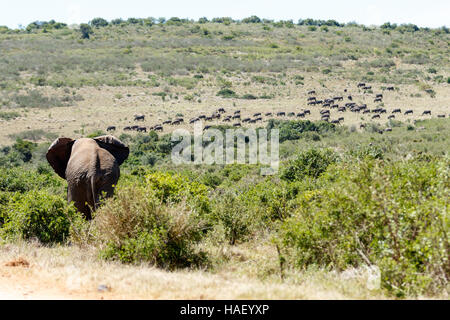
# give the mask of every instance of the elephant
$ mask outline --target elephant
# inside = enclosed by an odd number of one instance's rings
[[[93,138],[82,138],[75,140],[70,138],[62,137],[55,140],[50,146],[46,154],[46,158],[53,169],[61,178],[66,179],[68,183],[67,198],[68,202],[74,202],[75,207],[89,220],[92,219],[92,211],[96,211],[101,196],[105,193],[107,197],[111,197],[113,193],[120,176],[120,170],[119,166],[128,158],[129,152],[129,148],[118,139],[110,135],[106,135]]]

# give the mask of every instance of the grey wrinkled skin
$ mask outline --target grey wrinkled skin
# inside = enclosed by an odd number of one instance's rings
[[[54,141],[47,152],[47,159],[50,164],[58,175],[67,180],[68,184],[67,198],[69,202],[74,202],[75,207],[84,214],[87,219],[92,219],[92,212],[96,210],[101,197],[111,197],[113,193],[120,176],[120,166],[126,159],[129,153],[129,149],[115,137],[106,135],[94,138],[82,138],[75,140],[68,138],[59,138]]]

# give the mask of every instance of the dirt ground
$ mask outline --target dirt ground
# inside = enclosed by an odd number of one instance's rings
[[[248,246],[235,247],[227,249],[233,258],[223,267],[213,272],[204,270],[184,270],[168,271],[147,265],[127,265],[110,261],[104,261],[97,258],[96,253],[89,249],[67,246],[46,247],[28,243],[0,245],[0,300],[11,299],[52,299],[152,299],[193,299],[197,300],[208,299],[372,299],[388,299],[379,288],[371,288],[367,287],[368,275],[367,270],[349,270],[343,273],[327,272],[318,270],[308,273],[287,275],[285,280],[281,280],[276,270],[277,262],[275,248],[259,248],[255,250]],[[265,264],[268,269],[267,275],[258,275]]]

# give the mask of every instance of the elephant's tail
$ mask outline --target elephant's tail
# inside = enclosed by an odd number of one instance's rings
[[[94,176],[90,178],[91,182],[90,180],[91,187],[90,185],[92,200],[93,206],[93,210],[96,211],[98,203],[97,205],[97,201],[98,202],[96,189],[96,185],[95,176]]]

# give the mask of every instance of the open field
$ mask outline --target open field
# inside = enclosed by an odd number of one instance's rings
[[[234,21],[224,18],[213,21],[191,21],[172,18],[160,24],[150,19],[91,23],[87,37],[79,28],[50,24],[31,24],[24,30],[11,30],[0,26],[0,275],[0,299],[412,299],[448,299],[449,290],[450,108],[450,36],[447,28],[431,29],[402,26],[367,27],[363,25],[314,22]],[[105,134],[109,125],[117,128],[109,132],[129,146],[130,152],[122,167],[114,197],[105,200],[89,222],[67,200],[67,182],[55,173],[44,157],[51,142],[59,137],[94,137]],[[206,165],[174,165],[169,156],[174,145],[169,134],[177,128],[194,129],[190,119],[211,115],[223,107],[221,118],[202,122],[222,130],[238,123],[245,128],[276,128],[280,130],[280,169],[274,175],[262,176],[260,164]],[[313,95],[316,101],[343,96],[329,104],[307,104]],[[123,128],[137,125],[147,129],[140,133]],[[240,110],[241,118],[223,121]],[[183,117],[181,125],[163,124]],[[161,123],[163,128],[159,133],[150,128]],[[321,110],[329,110],[330,117],[324,120]],[[135,121],[135,115],[145,115],[144,121]],[[297,116],[308,108],[310,114]],[[381,93],[381,101],[373,101]]]
[[[306,89],[293,85],[288,85],[282,90],[289,92],[289,96],[260,100],[224,99],[215,95],[220,88],[203,88],[201,103],[177,100],[162,102],[160,98],[150,94],[156,91],[144,88],[122,87],[80,88],[77,92],[85,99],[70,107],[55,107],[47,109],[28,109],[18,108],[13,110],[20,112],[21,116],[13,120],[3,121],[0,143],[6,145],[14,141],[14,134],[39,129],[59,135],[76,138],[97,130],[106,131],[107,127],[113,125],[117,127],[115,134],[120,135],[124,127],[138,124],[147,128],[182,115],[186,123],[177,126],[163,125],[164,133],[169,133],[178,128],[193,129],[187,120],[203,114],[210,115],[219,108],[224,108],[226,112],[221,119],[205,122],[204,125],[226,124],[223,120],[224,116],[240,109],[243,118],[250,117],[258,111],[263,114],[263,121],[255,124],[246,124],[247,127],[265,126],[264,122],[270,119],[293,119],[297,117],[276,117],[275,113],[281,111],[298,113],[307,108],[312,112],[303,119],[320,120],[320,110],[326,109],[319,106],[308,106],[306,101],[309,88],[316,89],[317,96],[326,98],[344,94],[343,89],[348,88],[348,93],[358,105],[365,104],[372,110],[380,104],[373,102],[374,94],[364,94],[363,90],[357,90],[355,82],[343,82],[336,80],[322,80],[326,88],[321,88],[312,75]],[[401,114],[395,114],[395,119],[412,123],[416,120],[435,118],[440,114],[449,117],[450,105],[450,91],[447,84],[435,85],[436,99],[428,96],[414,97],[410,96],[420,92],[415,85],[402,85],[397,92],[381,91],[381,85],[374,85],[374,92],[383,92],[383,107],[388,111],[378,119],[371,119],[372,114],[365,114],[348,111],[339,113],[336,109],[331,109],[331,119],[345,118],[342,124],[349,126],[370,122],[385,124],[394,109],[402,109]],[[133,121],[134,114],[145,114],[145,121]],[[48,95],[56,95],[63,90],[47,88]],[[405,110],[413,110],[413,115],[404,115]],[[426,110],[432,110],[431,116],[422,114]],[[118,93],[125,96],[119,100],[114,98]],[[268,112],[272,112],[274,116],[264,116]],[[336,102],[341,105],[350,101],[346,98],[343,103]]]

